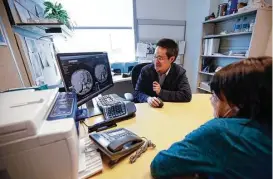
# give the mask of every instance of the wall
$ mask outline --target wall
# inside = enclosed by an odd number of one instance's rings
[[[176,23],[175,21],[180,22],[186,20],[186,0],[174,0],[170,1],[166,0],[151,0],[147,1],[143,0],[136,0],[136,19],[141,19],[164,20],[164,24],[167,23]],[[176,25],[169,25],[171,24],[165,25],[160,24],[156,25],[147,24],[143,25],[138,25],[136,34],[138,41],[155,42],[161,38],[169,38],[179,40],[184,40],[184,26]]]
[[[187,71],[187,77],[188,77],[192,92],[195,93],[196,91],[197,84],[198,70],[201,45],[202,31],[202,23],[205,19],[205,16],[209,16],[208,15],[211,11],[211,7],[213,7],[210,0],[187,0],[186,13],[186,19],[187,23],[186,30],[186,50],[184,60],[184,67]]]
[[[265,55],[273,57],[272,56],[272,29],[268,40],[267,48],[265,54]]]
[[[140,19],[154,19],[173,20],[186,20],[186,0],[140,0],[136,0],[136,8],[137,18]]]
[[[11,49],[7,46],[0,46],[0,79],[1,77],[0,84],[0,91],[5,90],[11,88],[21,87],[30,85],[24,66],[24,65],[19,52],[18,49],[12,29],[10,25],[8,17],[4,6],[3,1],[0,1],[0,15],[1,17],[10,42],[12,49]],[[20,79],[19,74],[16,68],[15,63],[12,57],[12,51],[14,55],[20,71],[24,84],[22,84]]]
[[[210,0],[210,7],[209,14],[213,13],[213,11],[216,17],[217,15],[218,9],[218,5],[221,4],[221,0]]]

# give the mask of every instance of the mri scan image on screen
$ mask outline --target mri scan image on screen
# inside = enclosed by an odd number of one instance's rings
[[[93,86],[93,79],[89,71],[82,69],[76,71],[72,74],[71,79],[72,89],[79,95],[84,95],[91,91],[91,90]]]
[[[108,74],[107,70],[106,65],[102,64],[100,64],[96,66],[95,69],[95,76],[97,80],[101,83],[105,82],[107,80]]]

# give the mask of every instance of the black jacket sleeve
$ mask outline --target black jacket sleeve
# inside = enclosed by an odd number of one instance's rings
[[[134,93],[134,101],[137,102],[143,103],[147,102],[147,98],[149,97],[148,95],[144,93],[145,89],[145,85],[147,85],[147,76],[144,69],[142,69],[137,81]]]
[[[186,71],[184,70],[179,73],[179,76],[177,82],[178,89],[175,91],[171,91],[163,89],[161,89],[159,96],[163,101],[176,102],[190,102],[192,97],[192,95],[190,87],[188,80],[188,79],[186,76]]]

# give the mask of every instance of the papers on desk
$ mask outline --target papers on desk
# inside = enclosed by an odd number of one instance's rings
[[[94,142],[88,136],[80,140],[79,145],[79,161],[78,178],[80,179],[84,179],[89,177],[103,170],[103,168],[102,159],[100,153],[96,150],[98,149]]]

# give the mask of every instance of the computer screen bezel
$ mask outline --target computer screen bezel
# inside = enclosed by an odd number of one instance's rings
[[[59,57],[69,56],[73,56],[90,55],[95,55],[106,54],[107,60],[109,65],[110,71],[111,73],[111,67],[108,56],[107,52],[75,52],[71,53],[57,53],[56,56],[57,61],[59,70],[60,70],[63,83],[66,91],[69,92],[69,90],[66,83],[65,82],[64,77],[64,73],[63,69],[61,65],[61,58]],[[114,86],[114,84],[113,79],[111,74],[111,84],[110,84],[89,96],[77,102],[77,106],[80,106],[87,102],[91,100],[95,97],[112,87]]]

